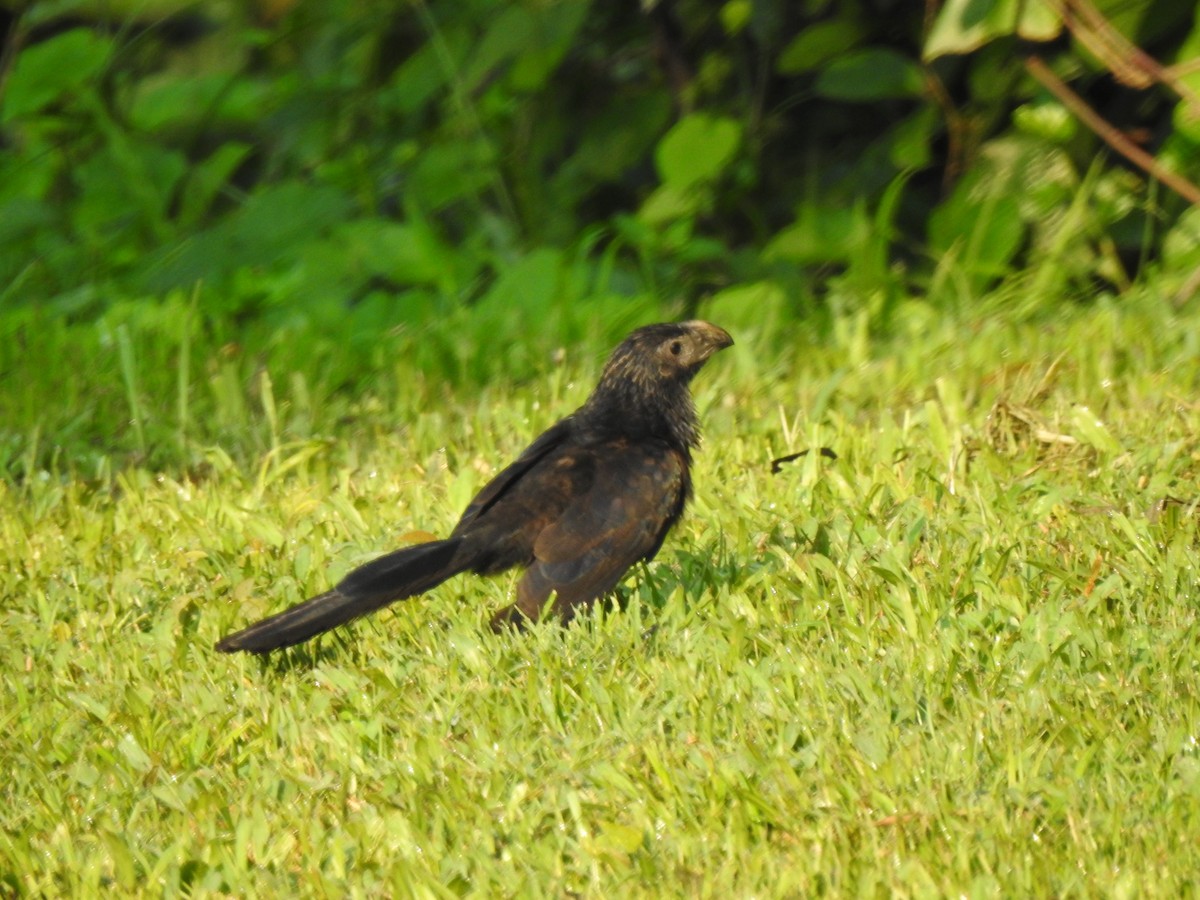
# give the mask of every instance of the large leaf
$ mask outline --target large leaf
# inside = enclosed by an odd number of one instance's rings
[[[560,296],[564,277],[562,252],[555,248],[538,248],[503,268],[494,284],[477,306],[494,312],[525,316],[536,322],[544,321]]]
[[[183,227],[191,227],[200,224],[201,220],[234,173],[252,151],[252,147],[245,143],[231,141],[216,148],[208,158],[193,164],[189,167],[183,189],[180,194],[178,221]]]
[[[764,259],[770,261],[781,260],[803,265],[823,264],[833,262],[848,263],[859,255],[870,237],[870,217],[861,201],[852,205],[826,205],[810,200],[800,206],[795,222],[781,230],[768,244],[764,251]]]
[[[1002,185],[1015,183],[1011,177],[992,171],[990,167],[981,166],[959,182],[951,196],[934,211],[929,222],[929,243],[931,252],[937,257],[952,255],[976,288],[981,288],[992,280],[1003,276],[1025,237],[1026,232],[1018,199]]]
[[[675,190],[682,191],[699,184],[715,180],[734,158],[741,139],[742,127],[736,120],[699,113],[695,113],[680,120],[661,140],[656,152],[656,163],[662,179]]]
[[[42,110],[62,97],[77,93],[100,72],[108,60],[113,42],[87,29],[76,28],[31,46],[20,53],[4,88],[4,100],[0,121],[10,121]]]
[[[776,63],[777,72],[785,75],[800,74],[818,69],[827,62],[851,49],[863,39],[863,32],[857,24],[846,19],[834,19],[808,27],[797,34],[780,53]]]
[[[125,242],[125,228],[153,231],[161,227],[175,188],[186,172],[187,164],[182,153],[152,142],[138,143],[122,139],[116,139],[72,170],[72,177],[77,185],[76,201],[72,207],[72,220],[78,233],[114,248]],[[145,248],[129,241],[125,249],[140,251]]]
[[[866,102],[920,96],[922,89],[922,76],[916,64],[898,52],[884,48],[872,48],[854,52],[837,59],[822,71],[814,87],[817,93],[832,99],[854,102]]]
[[[561,3],[509,6],[496,16],[474,52],[463,77],[465,88],[476,90],[489,80],[500,67],[509,66],[510,85],[517,90],[532,91],[541,88],[570,46],[587,13],[590,4],[586,2]]]
[[[578,136],[578,149],[554,177],[555,181],[576,178],[587,182],[590,187],[598,180],[618,179],[622,174],[643,159],[671,119],[671,102],[664,93],[650,90],[631,89],[614,98],[613,102],[582,123],[582,131]]]
[[[268,85],[255,79],[234,77],[226,73],[209,73],[201,74],[172,72],[140,81],[132,94],[129,111],[130,122],[140,129],[155,132],[195,129],[202,126],[209,131],[224,128],[244,128],[259,121],[273,99]]]
[[[449,293],[457,286],[448,282],[452,275],[457,255],[454,249],[443,242],[428,222],[415,217],[412,222],[402,223],[379,219],[362,219],[349,221],[337,231],[336,240],[331,243],[331,250],[343,257],[347,265],[353,265],[362,277],[379,276],[396,283],[441,286]]]
[[[789,301],[786,291],[773,281],[761,281],[735,286],[720,291],[704,302],[703,315],[735,333],[766,330],[779,322],[789,312]]]
[[[177,245],[167,247],[152,256],[143,271],[144,286],[150,290],[158,291],[224,276],[241,267],[272,264],[292,253],[301,253],[308,240],[321,235],[346,216],[353,206],[348,198],[333,188],[290,182],[264,190],[222,221]]]
[[[946,0],[939,11],[923,47],[923,58],[931,60],[943,55],[968,53],[997,38],[1015,34],[1026,40],[1045,41],[1055,38],[1062,27],[1061,17],[1043,0]]]
[[[655,226],[661,225],[696,214],[707,204],[708,192],[701,187],[679,187],[667,182],[654,190],[643,202],[638,211],[638,219],[647,224]]]
[[[478,136],[433,142],[423,147],[407,174],[407,185],[411,198],[427,210],[438,210],[458,200],[479,194],[495,183],[497,177],[494,147],[485,137]]]
[[[440,35],[441,40],[428,42],[407,57],[391,76],[388,83],[380,92],[380,96],[386,105],[405,115],[412,115],[420,111],[437,97],[440,92],[447,89],[453,72],[460,66],[468,45],[467,36],[460,31],[448,30]]]

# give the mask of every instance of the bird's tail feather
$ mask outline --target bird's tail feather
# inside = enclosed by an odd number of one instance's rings
[[[431,542],[393,552],[353,570],[332,590],[312,598],[224,638],[216,644],[216,649],[223,652],[244,651],[262,653],[296,644],[394,602],[426,591],[469,566],[461,560],[462,539],[453,539]]]

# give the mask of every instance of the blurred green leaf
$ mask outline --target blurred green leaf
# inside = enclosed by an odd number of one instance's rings
[[[456,32],[441,35],[443,40],[427,42],[405,59],[397,68],[386,85],[381,90],[381,96],[401,114],[410,115],[416,114],[437,97],[438,93],[448,87],[451,73],[447,67],[457,62],[465,47],[465,38]]]
[[[127,245],[140,245],[143,240],[161,237],[167,211],[175,189],[188,167],[181,152],[152,142],[138,143],[122,139],[113,139],[99,152],[82,162],[71,174],[78,184],[78,198],[71,211],[77,231],[110,246],[122,239],[117,230],[127,228],[138,238],[123,242]]]
[[[1042,0],[1019,0],[1019,9],[1016,32],[1022,40],[1041,42],[1055,40],[1063,30],[1063,21],[1053,5]]]
[[[1022,104],[1013,111],[1013,124],[1026,134],[1059,143],[1064,143],[1074,137],[1078,130],[1076,121],[1060,102],[1044,100],[1040,102]]]
[[[578,150],[565,162],[561,170],[553,176],[556,183],[572,178],[580,178],[589,190],[595,190],[597,180],[616,180],[647,156],[670,121],[671,109],[670,100],[661,93],[648,90],[623,91],[612,105],[583,123]]]
[[[512,5],[505,8],[493,19],[484,36],[472,53],[467,67],[462,73],[463,88],[469,91],[477,90],[485,80],[494,77],[496,68],[508,64],[522,52],[524,48],[536,40],[536,29],[535,14],[529,9],[520,5]]]
[[[701,187],[689,188],[669,183],[660,186],[649,195],[638,210],[638,218],[649,225],[659,225],[693,215],[700,210],[703,198]]]
[[[503,269],[497,281],[480,301],[478,306],[507,311],[511,314],[517,313],[534,321],[544,320],[561,296],[560,291],[563,281],[563,256],[560,250],[552,248],[540,248],[514,261]]]
[[[477,90],[504,66],[509,66],[510,86],[517,90],[530,91],[540,88],[568,49],[590,6],[590,2],[570,2],[534,6],[508,5],[492,21],[485,35],[473,52],[463,76],[464,87],[469,90]]]
[[[246,159],[253,150],[250,145],[239,142],[228,142],[220,146],[207,158],[191,166],[187,172],[180,198],[179,221],[186,225],[198,225],[221,191],[228,186],[228,182],[235,171]]]
[[[455,266],[456,252],[442,241],[428,223],[417,219],[406,224],[382,219],[355,219],[339,227],[333,237],[333,253],[342,257],[347,267],[355,266],[360,276],[377,275],[400,284],[444,285],[448,293],[455,289],[451,279]]]
[[[786,46],[777,59],[776,68],[779,73],[785,75],[799,74],[821,68],[826,63],[856,46],[864,37],[862,29],[848,18],[837,18],[810,26],[797,34]]]
[[[195,129],[213,129],[252,125],[260,120],[272,99],[269,86],[258,80],[223,72],[198,74],[173,72],[140,82],[131,99],[129,114],[131,123],[138,128],[150,132]]]
[[[866,102],[919,96],[923,89],[923,79],[916,64],[898,52],[884,48],[871,48],[854,52],[833,60],[819,75],[814,88],[817,93],[829,98],[854,102]]]
[[[325,233],[353,209],[350,199],[335,189],[292,182],[268,188],[250,199],[240,208],[219,223],[178,244],[162,248],[151,256],[142,270],[142,278],[148,290],[160,291],[226,275],[243,266],[270,265],[291,254],[300,254],[308,241]]]
[[[1173,267],[1184,269],[1195,262],[1196,268],[1200,269],[1200,207],[1193,206],[1186,211],[1169,231],[1164,241],[1164,261]]]
[[[996,167],[988,169],[980,168],[961,180],[952,193],[930,216],[928,238],[931,253],[937,258],[953,254],[955,263],[969,276],[976,288],[1004,275],[1027,234],[1018,199],[1006,190],[1005,183],[1013,176],[1011,171]]]
[[[475,196],[493,184],[497,178],[494,149],[486,139],[460,137],[454,141],[434,142],[424,148],[408,173],[413,199],[426,209],[436,211],[458,200]]]
[[[720,176],[735,156],[742,136],[742,125],[733,119],[697,113],[683,118],[664,136],[657,149],[655,158],[659,173],[665,182],[675,190],[684,190],[700,183],[711,181]]]
[[[1061,19],[1050,5],[1038,0],[947,0],[941,6],[923,47],[923,58],[931,60],[943,55],[968,53],[995,39],[1015,34],[1028,41],[1047,41],[1057,36],[1062,27]]]
[[[753,18],[753,5],[751,0],[727,0],[722,4],[719,14],[722,26],[727,34],[733,36],[741,33]]]
[[[730,287],[718,292],[704,302],[704,315],[734,333],[756,330],[760,332],[767,331],[786,319],[789,311],[787,293],[776,283],[768,280],[754,283]]]
[[[513,89],[521,91],[534,91],[543,87],[571,46],[572,42],[583,25],[591,4],[590,0],[575,0],[575,2],[543,4],[533,7],[537,12],[533,24],[533,41],[519,52],[510,75],[510,83]]]
[[[794,222],[777,233],[764,250],[764,258],[768,260],[785,260],[801,264],[817,264],[831,262],[849,262],[859,253],[870,237],[870,218],[861,202],[847,207],[808,202],[802,205]]]
[[[105,67],[112,49],[112,42],[89,29],[75,28],[28,47],[19,54],[4,85],[4,100],[0,116],[0,121],[8,122],[41,111],[59,99],[80,92]]]
[[[888,159],[900,171],[923,169],[933,161],[933,140],[941,131],[941,118],[934,107],[926,105],[920,107],[889,130],[885,137],[888,148]]]
[[[52,207],[42,201],[27,197],[16,197],[0,205],[0,260],[6,255],[13,242],[26,235],[52,223],[55,219]]]

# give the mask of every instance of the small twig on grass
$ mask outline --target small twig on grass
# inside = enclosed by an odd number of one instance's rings
[[[801,458],[805,456],[810,452],[811,448],[789,454],[772,460],[771,465],[771,474],[778,474],[782,469],[783,465]],[[836,452],[827,447],[820,447],[818,452],[823,458],[834,460],[838,459]]]

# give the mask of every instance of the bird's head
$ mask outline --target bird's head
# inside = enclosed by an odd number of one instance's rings
[[[714,353],[733,345],[733,339],[724,329],[701,320],[692,320],[687,322],[654,324],[635,330],[615,350],[607,363],[602,380],[612,377],[630,379],[644,384],[678,382],[688,383]]]
[[[632,332],[613,352],[605,367],[599,383],[580,413],[589,427],[596,431],[639,437],[657,437],[665,439],[683,450],[695,447],[700,438],[688,384],[713,354],[733,344],[732,337],[721,328],[700,320],[693,321],[649,325]]]

